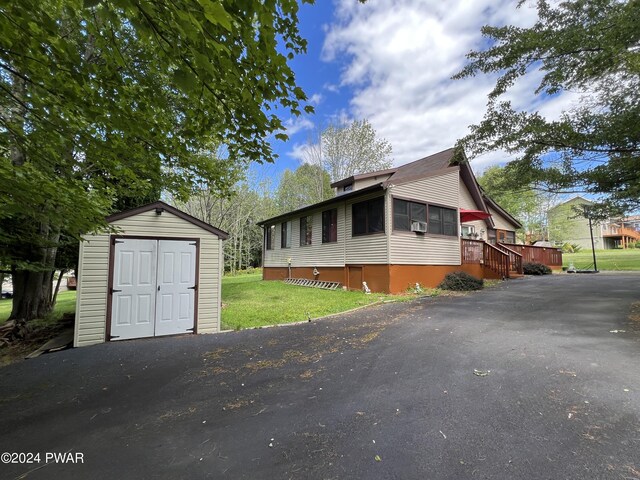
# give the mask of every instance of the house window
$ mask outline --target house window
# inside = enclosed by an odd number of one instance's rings
[[[313,216],[307,216],[305,217],[301,217],[300,222],[300,246],[311,245],[312,243],[312,226]]]
[[[337,242],[337,209],[325,210],[327,211],[322,212],[322,242],[325,243]]]
[[[351,184],[344,185],[343,190],[345,192],[349,192],[353,190],[353,183],[349,183]]]
[[[506,231],[505,234],[505,243],[508,243],[515,244],[515,232],[511,231]]]
[[[428,227],[427,229],[428,233],[452,236],[457,236],[457,229],[456,210],[448,208],[429,205],[428,210]]]
[[[488,243],[496,245],[496,230],[494,229],[488,229],[487,233],[488,239]]]
[[[427,208],[425,204],[398,199],[394,199],[393,207],[394,209],[393,226],[394,230],[411,231],[411,222],[418,221],[426,222],[426,216]]]
[[[290,248],[291,246],[292,229],[291,228],[291,221],[281,223],[281,248]]]
[[[274,243],[275,231],[275,225],[270,225],[272,226],[268,226],[265,228],[266,246],[266,250],[271,250],[274,248],[273,243]]]
[[[479,235],[475,233],[477,232],[475,230],[475,226],[471,225],[462,225],[461,228],[461,233],[463,238],[477,238]]]
[[[353,235],[360,235],[384,232],[384,197],[379,197],[367,201],[356,203],[352,205],[352,231]]]

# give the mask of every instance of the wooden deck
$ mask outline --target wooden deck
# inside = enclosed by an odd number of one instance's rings
[[[552,268],[559,269],[562,265],[562,253],[560,249],[525,245],[498,243],[496,246],[480,240],[461,239],[462,264],[481,264],[503,278],[515,278],[523,276],[523,264],[532,262],[537,263],[542,263]]]

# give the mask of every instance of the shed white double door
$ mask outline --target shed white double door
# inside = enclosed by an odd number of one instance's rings
[[[114,250],[114,264],[112,294],[111,339],[116,340],[177,334],[193,331],[194,327],[195,294],[196,282],[196,242],[167,240],[133,239],[117,239]]]

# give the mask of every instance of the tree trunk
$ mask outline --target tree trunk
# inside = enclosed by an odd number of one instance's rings
[[[22,319],[29,321],[34,319],[46,317],[52,310],[51,298],[52,296],[52,289],[51,272],[43,271],[31,271],[14,269],[12,272],[13,286],[13,294],[12,311],[9,319]]]
[[[65,269],[60,269],[60,271],[52,297],[51,302],[51,307],[54,308],[56,303],[60,287],[63,277],[67,270]]]
[[[21,319],[29,321],[46,317],[53,310],[52,297],[53,277],[55,270],[55,260],[57,252],[56,246],[59,241],[60,235],[59,231],[52,232],[49,225],[41,224],[39,231],[43,240],[48,241],[50,246],[45,246],[33,248],[26,252],[25,260],[38,267],[31,270],[20,269],[14,265],[12,269],[13,292],[12,311],[9,319]]]

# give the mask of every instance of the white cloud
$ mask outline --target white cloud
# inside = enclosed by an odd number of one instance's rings
[[[319,105],[320,103],[323,99],[323,95],[319,93],[315,93],[309,97],[309,103],[315,106]]]
[[[301,163],[305,162],[304,161],[304,152],[307,147],[307,144],[303,143],[295,143],[292,148],[287,154],[288,156],[297,160]]]
[[[402,164],[451,147],[457,139],[468,133],[468,125],[479,122],[485,113],[487,95],[493,86],[497,76],[483,76],[455,81],[449,79],[465,65],[465,54],[484,45],[480,30],[484,24],[529,26],[536,20],[536,9],[526,4],[517,10],[512,0],[481,0],[421,1],[401,0],[360,3],[353,0],[337,0],[334,23],[327,27],[322,60],[329,62],[339,62],[342,66],[340,88],[350,88],[353,93],[349,108],[349,116],[368,119],[380,135],[391,142],[396,164]],[[519,80],[508,97],[516,108],[539,109],[547,116],[554,118],[575,99],[575,95],[560,95],[550,99],[529,101],[540,77],[533,75]],[[498,152],[473,160],[474,169],[479,170],[508,159]]]
[[[292,117],[285,121],[284,125],[286,130],[286,134],[290,136],[290,137],[301,131],[314,129],[314,124],[309,118],[302,116],[297,117]]]

